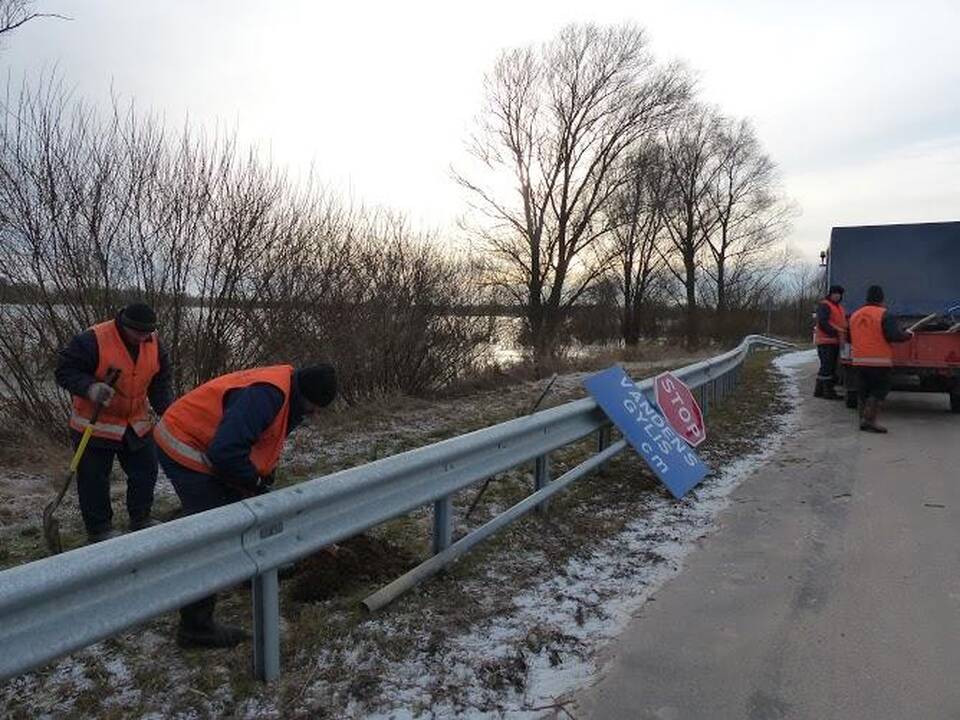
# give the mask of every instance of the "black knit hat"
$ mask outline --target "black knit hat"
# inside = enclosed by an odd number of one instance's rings
[[[845,291],[843,287],[839,285],[832,285],[829,289],[828,295],[837,294],[843,295]]]
[[[321,407],[328,405],[334,400],[337,390],[336,372],[333,366],[328,364],[319,364],[319,365],[301,368],[296,371],[298,385],[301,393],[309,401]]]
[[[880,303],[884,301],[884,292],[881,286],[877,285],[873,285],[868,288],[866,298],[866,303]]]
[[[156,328],[157,324],[157,320],[155,312],[149,305],[142,303],[134,303],[125,307],[121,312],[119,318],[121,324],[126,327],[141,332],[153,332]]]

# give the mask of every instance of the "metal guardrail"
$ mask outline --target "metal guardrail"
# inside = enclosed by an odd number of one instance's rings
[[[279,675],[279,598],[277,572],[279,567],[424,505],[434,504],[433,559],[366,600],[369,607],[379,607],[527,511],[542,505],[545,499],[606,462],[627,445],[622,441],[609,445],[609,422],[592,399],[583,399],[237,503],[0,572],[0,680],[7,679],[207,595],[250,579],[253,585],[254,673],[264,681]],[[535,462],[535,493],[453,545],[453,494],[493,475],[529,462]],[[704,411],[736,387],[741,363],[754,345],[791,349],[790,343],[751,334],[733,351],[674,371],[696,395]],[[598,453],[551,484],[549,452],[597,432]],[[638,385],[646,393],[653,393],[650,380]]]

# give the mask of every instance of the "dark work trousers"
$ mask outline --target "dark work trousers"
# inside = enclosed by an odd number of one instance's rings
[[[156,448],[151,437],[137,441],[134,450],[123,444],[112,447],[88,446],[78,464],[77,485],[81,514],[88,533],[97,533],[111,528],[113,515],[110,498],[110,474],[113,467],[114,459],[118,460],[127,478],[126,506],[131,520],[141,519],[149,515],[152,507],[158,472]],[[74,433],[74,448],[81,437],[78,433]]]
[[[884,401],[891,389],[892,383],[892,367],[857,367],[858,389],[862,400],[873,398],[880,401]]]
[[[835,384],[837,380],[837,367],[840,349],[838,344],[818,344],[817,349],[820,365],[817,377],[818,381]]]
[[[183,510],[183,515],[194,514],[232,503],[244,499],[241,494],[212,476],[192,470],[181,465],[167,455],[163,450],[159,449],[157,453],[160,464],[179,497]],[[180,608],[181,624],[193,630],[202,630],[211,627],[216,601],[216,595],[211,595]]]
[[[173,486],[180,500],[183,510],[183,515],[193,514],[225,505],[241,500],[243,496],[239,492],[212,476],[192,470],[178,463],[167,455],[162,449],[158,449],[157,454],[160,464]]]

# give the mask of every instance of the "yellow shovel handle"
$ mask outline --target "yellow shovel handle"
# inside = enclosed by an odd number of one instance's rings
[[[93,429],[93,425],[89,424],[84,431],[79,442],[70,464],[69,469],[72,474],[76,472],[80,461],[91,436]]]

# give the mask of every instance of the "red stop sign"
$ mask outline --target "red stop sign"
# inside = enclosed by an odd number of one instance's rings
[[[684,383],[669,372],[665,372],[655,378],[654,382],[656,402],[670,427],[692,447],[696,447],[706,439],[706,431],[701,409],[690,391]]]

